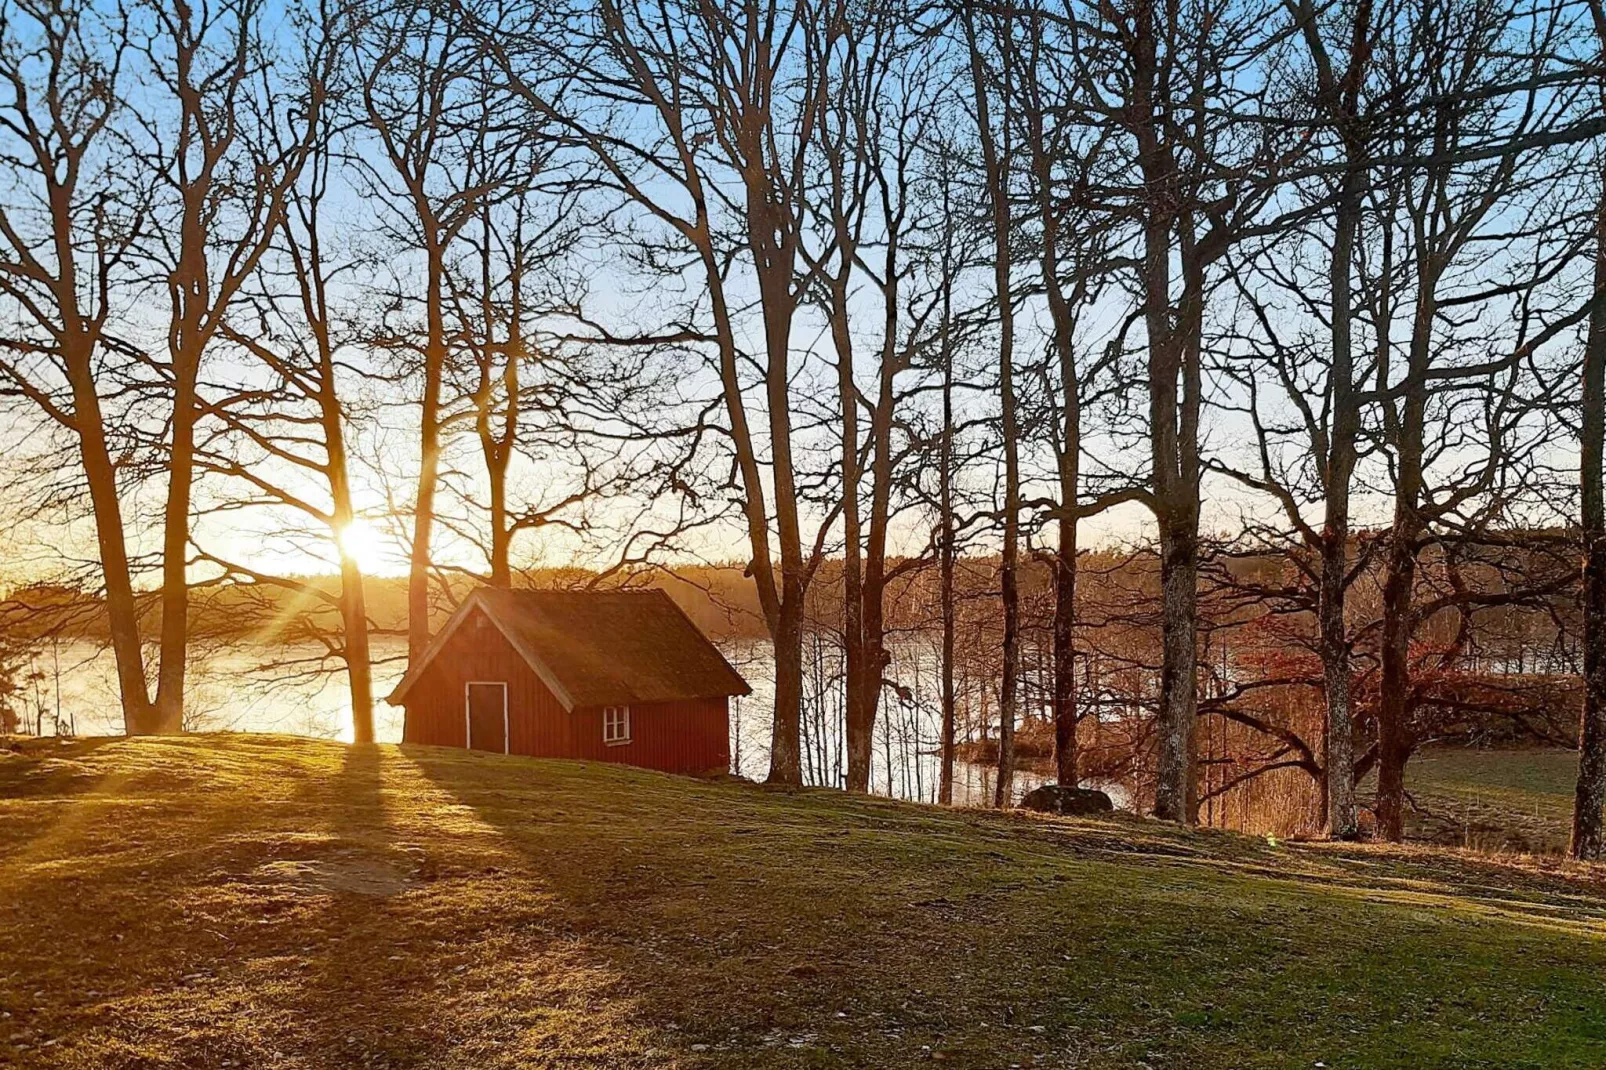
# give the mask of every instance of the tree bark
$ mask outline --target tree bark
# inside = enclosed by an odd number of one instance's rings
[[[1580,751],[1570,851],[1573,858],[1598,861],[1606,852],[1606,837],[1603,833],[1602,810],[1606,803],[1606,498],[1603,494],[1603,449],[1606,445],[1606,181],[1597,210],[1593,302],[1584,358],[1582,381],[1582,423],[1580,449],[1581,532],[1584,554],[1582,583],[1583,635],[1583,706],[1580,729]]]
[[[1340,82],[1320,30],[1317,12],[1308,0],[1289,0],[1313,60],[1319,87],[1343,147],[1345,167],[1334,219],[1334,241],[1329,269],[1331,316],[1330,420],[1326,442],[1316,442],[1323,464],[1324,523],[1319,537],[1318,648],[1323,667],[1327,716],[1324,726],[1325,823],[1332,839],[1351,840],[1359,834],[1354,783],[1353,722],[1350,650],[1345,622],[1351,481],[1356,463],[1361,412],[1354,379],[1352,274],[1367,174],[1367,140],[1359,116],[1360,94],[1370,60],[1373,5],[1370,0],[1360,0],[1351,23],[1347,65]]]
[[[342,552],[340,556],[341,587],[339,601],[342,624],[342,648],[347,670],[354,743],[374,742],[374,702],[372,690],[372,661],[363,572],[354,555]],[[336,536],[355,522],[355,516],[344,435],[343,410],[338,394],[333,354],[326,338],[320,338],[321,392],[319,396],[327,457],[327,470],[332,502],[332,515]],[[323,307],[322,277],[317,280],[319,307]],[[326,322],[320,321],[317,330],[326,331]]]
[[[155,731],[164,734],[182,732],[189,632],[188,609],[188,566],[189,524],[194,465],[194,436],[198,416],[196,386],[200,357],[199,352],[174,353],[175,394],[171,448],[168,464],[168,491],[165,503],[161,603],[160,661],[155,706]]]
[[[852,249],[841,207],[837,205],[838,241],[842,246],[840,273],[831,279],[831,331],[837,357],[842,428],[841,434],[842,502],[844,548],[843,563],[844,724],[847,762],[846,787],[849,792],[868,792],[873,745],[873,708],[868,718],[864,709],[868,689],[864,623],[865,593],[863,581],[862,542],[859,502],[860,469],[859,464],[858,394],[855,376],[854,347],[849,324],[848,274],[851,270]]]
[[[998,755],[994,805],[1001,808],[1013,802],[1014,747],[1019,649],[1018,551],[1020,498],[1018,433],[1013,360],[1013,306],[1010,278],[1011,212],[1008,193],[1007,147],[1001,152],[991,124],[989,92],[974,17],[967,6],[964,16],[979,139],[981,144],[993,236],[994,286],[998,308],[1000,338],[998,355],[1001,434],[1004,459],[1003,541],[1000,564],[1000,583],[1003,618],[1003,661],[1000,681]],[[1000,34],[1008,81],[1008,26]]]
[[[772,724],[770,770],[765,782],[785,786],[799,786],[802,782],[800,718],[803,687],[802,621],[801,598],[782,597],[779,623],[773,635],[776,715]]]
[[[1199,492],[1198,471],[1199,342],[1202,329],[1203,267],[1190,231],[1176,208],[1178,178],[1175,157],[1157,125],[1156,98],[1160,74],[1154,4],[1143,1],[1134,16],[1132,113],[1138,117],[1133,127],[1144,182],[1142,294],[1148,348],[1149,404],[1153,504],[1160,541],[1162,660],[1157,728],[1158,742],[1155,816],[1189,825],[1197,819],[1197,795],[1194,729],[1196,716],[1196,626]],[[1179,230],[1184,291],[1173,316],[1171,292],[1172,228]]]
[[[131,735],[154,734],[159,728],[149,696],[140,630],[138,608],[133,589],[115,470],[107,448],[103,415],[92,372],[90,345],[65,355],[74,400],[73,425],[90,495],[105,594],[109,631],[116,666],[125,732]]]
[[[444,318],[443,304],[445,279],[444,251],[432,236],[427,247],[426,326],[420,418],[420,466],[416,489],[408,584],[408,641],[410,662],[421,656],[430,639],[429,592],[434,505],[439,469],[440,404],[445,355]]]
[[[954,360],[951,335],[953,275],[951,223],[944,233],[940,337],[942,423],[939,447],[939,593],[941,625],[941,729],[938,801],[944,805],[952,805],[953,795],[957,698],[954,664],[956,637],[955,579],[956,557],[953,487],[957,474],[954,469],[954,412],[953,408]],[[943,220],[951,220],[949,188],[943,187],[944,205]]]
[[[1418,273],[1418,290],[1407,379],[1403,385],[1403,411],[1397,427],[1395,513],[1390,533],[1382,595],[1380,694],[1378,708],[1378,782],[1375,812],[1379,837],[1394,843],[1402,839],[1405,800],[1404,769],[1415,745],[1411,722],[1414,710],[1410,645],[1415,625],[1414,601],[1418,543],[1424,525],[1420,506],[1423,480],[1426,383],[1435,308],[1436,270],[1426,265]]]
[[[1321,567],[1318,600],[1319,649],[1323,666],[1326,707],[1324,768],[1327,828],[1332,839],[1351,840],[1359,834],[1354,778],[1350,651],[1345,618],[1348,560],[1350,485],[1356,461],[1356,445],[1360,420],[1355,388],[1351,324],[1352,310],[1350,275],[1360,207],[1361,175],[1352,168],[1345,178],[1338,210],[1330,276],[1332,311],[1332,427],[1324,481],[1324,521],[1320,545]]]
[[[1052,322],[1051,342],[1059,373],[1061,434],[1056,457],[1060,499],[1054,566],[1054,606],[1052,628],[1052,704],[1054,724],[1056,776],[1058,784],[1074,787],[1079,783],[1077,740],[1077,708],[1074,640],[1079,511],[1080,385],[1075,359],[1073,311],[1060,279],[1060,226],[1053,199],[1053,162],[1048,155],[1041,110],[1033,104],[1028,115],[1032,162],[1042,233],[1042,275]]]

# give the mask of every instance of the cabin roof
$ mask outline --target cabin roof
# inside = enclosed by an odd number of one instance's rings
[[[546,591],[489,589],[472,592],[410,668],[387,700],[397,706],[462,624],[482,612],[565,708],[667,702],[750,694],[751,688],[667,594],[657,589],[634,591]]]

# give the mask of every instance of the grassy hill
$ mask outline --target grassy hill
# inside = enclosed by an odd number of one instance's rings
[[[1407,833],[1411,838],[1444,844],[1485,850],[1560,854],[1565,851],[1569,840],[1578,763],[1576,750],[1527,748],[1485,750],[1465,748],[1436,747],[1427,749],[1411,760],[1407,781],[1417,808],[1407,810]]]
[[[268,736],[34,744],[0,759],[0,1064],[60,1067],[905,1067],[939,1062],[962,1067],[1598,1067],[1606,1058],[1606,872],[1561,864],[1499,860],[1441,850],[1279,845],[1222,833],[1184,832],[1141,820],[1075,821],[942,810],[825,792],[779,793],[616,768],[394,747],[355,748]]]

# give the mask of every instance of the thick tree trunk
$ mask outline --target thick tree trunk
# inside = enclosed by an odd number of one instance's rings
[[[1166,820],[1192,824],[1198,815],[1194,732],[1197,706],[1196,649],[1199,489],[1198,430],[1204,286],[1203,255],[1195,243],[1190,218],[1179,212],[1177,163],[1155,117],[1161,76],[1155,4],[1142,3],[1133,18],[1133,87],[1130,95],[1137,159],[1147,190],[1143,224],[1142,296],[1148,349],[1149,425],[1152,473],[1152,503],[1159,533],[1162,600],[1162,663],[1158,701],[1155,815]],[[1184,292],[1174,308],[1170,293],[1174,229],[1178,240]]]
[[[1379,837],[1395,843],[1402,839],[1405,801],[1404,768],[1415,746],[1410,648],[1415,626],[1415,581],[1419,540],[1425,525],[1421,504],[1424,475],[1424,441],[1427,394],[1426,375],[1430,366],[1436,310],[1437,262],[1424,258],[1418,265],[1417,291],[1406,377],[1400,388],[1402,411],[1398,419],[1385,416],[1392,428],[1395,451],[1395,507],[1383,580],[1378,723],[1378,786],[1375,810]]]
[[[509,328],[507,342],[503,349],[504,359],[502,387],[506,407],[503,428],[498,432],[492,425],[493,398],[487,385],[478,417],[478,432],[486,466],[490,497],[490,558],[492,586],[505,589],[511,587],[511,545],[513,534],[508,517],[507,492],[507,473],[518,438],[521,409],[520,361],[525,353],[522,332],[523,303],[522,290],[524,271],[521,245],[516,253],[508,281],[511,293],[508,311]],[[484,298],[485,358],[488,362],[496,351],[492,334],[495,315],[490,267],[487,262],[482,283]],[[488,233],[485,249],[492,248]]]
[[[1059,277],[1059,222],[1052,196],[1053,162],[1046,156],[1041,112],[1035,109],[1029,115],[1032,157],[1043,240],[1042,271],[1053,327],[1052,339],[1060,377],[1061,440],[1056,454],[1060,499],[1054,574],[1054,587],[1052,700],[1055,737],[1056,778],[1059,784],[1073,787],[1079,784],[1074,640],[1079,503],[1080,417],[1079,378],[1075,362],[1073,313]]]
[[[954,556],[952,545],[954,535],[950,516],[945,518],[940,568],[942,631],[941,702],[941,734],[938,802],[947,805],[953,801],[957,699],[954,663],[956,631],[954,591]]]
[[[1055,738],[1056,776],[1059,784],[1073,788],[1079,784],[1077,725],[1076,680],[1074,640],[1077,538],[1076,521],[1063,517],[1059,523],[1059,543],[1055,557],[1055,600],[1053,624],[1053,695]]]
[[[774,688],[776,712],[772,723],[770,768],[766,783],[798,787],[802,782],[800,720],[803,686],[802,623],[801,597],[783,598],[779,623],[774,635]]]
[[[164,510],[160,658],[155,706],[155,732],[166,734],[182,732],[188,647],[188,571],[189,525],[193,480],[195,426],[198,418],[196,387],[200,356],[183,345],[174,354],[175,393],[172,426],[172,440],[168,463],[168,490]]]
[[[1321,577],[1318,609],[1319,649],[1323,666],[1327,716],[1324,728],[1324,775],[1326,783],[1326,822],[1330,837],[1348,841],[1359,835],[1354,775],[1350,651],[1345,620],[1348,560],[1350,484],[1356,461],[1356,442],[1359,431],[1359,407],[1354,386],[1351,283],[1354,241],[1360,212],[1361,176],[1353,161],[1340,197],[1330,275],[1332,313],[1331,432],[1324,483],[1325,515],[1321,541]]]
[[[1203,269],[1190,259],[1190,242],[1183,241],[1184,292],[1178,307],[1178,327],[1169,326],[1168,242],[1164,229],[1157,223],[1150,226],[1147,256],[1149,299],[1150,350],[1150,406],[1156,512],[1160,546],[1162,661],[1159,693],[1156,817],[1188,824],[1196,823],[1198,797],[1195,727],[1197,712],[1197,589],[1199,558],[1198,406],[1200,394],[1199,343],[1202,330]]]
[[[70,356],[69,365],[74,401],[74,424],[94,515],[110,636],[116,667],[125,731],[129,735],[150,734],[160,730],[149,698],[137,603],[134,595],[115,470],[107,448],[101,408],[87,353]]]
[[[1324,731],[1325,822],[1331,839],[1352,840],[1358,836],[1358,815],[1354,779],[1353,722],[1348,638],[1344,623],[1344,595],[1342,590],[1332,591],[1329,587],[1342,587],[1342,576],[1348,564],[1343,542],[1346,532],[1340,529],[1324,546],[1322,585],[1319,608],[1321,653],[1327,716]]]
[[[360,565],[353,555],[341,552],[341,586],[339,605],[342,621],[342,643],[347,670],[354,743],[374,742],[374,701],[372,689],[372,661],[364,582]],[[334,364],[326,344],[322,356],[323,391],[320,398],[327,456],[327,470],[333,506],[332,513],[336,535],[348,528],[356,519],[351,491],[341,405],[336,390]]]
[[[863,574],[860,623],[861,629],[862,683],[857,706],[858,729],[867,740],[873,736],[883,684],[889,660],[885,645],[886,552],[892,477],[892,421],[895,402],[894,379],[897,358],[890,340],[894,337],[896,310],[889,295],[888,332],[889,344],[883,347],[877,403],[871,417],[872,462],[871,479],[871,507]],[[888,277],[896,277],[890,263]]]
[[[349,555],[342,555],[340,604],[342,617],[344,656],[347,667],[349,691],[352,713],[354,743],[374,742],[374,701],[372,689],[372,663],[363,576],[360,567]]]
[[[792,320],[796,305],[791,266],[795,258],[757,242],[754,255],[769,267],[760,272],[760,294],[764,312],[767,364],[765,381],[777,533],[781,559],[780,601],[775,632],[776,703],[769,784],[801,785],[800,719],[802,714],[802,638],[805,608],[806,580],[791,437],[789,353]],[[749,190],[749,208],[754,212],[753,227],[760,235],[778,235],[781,225],[757,199],[758,190]]]
[[[490,534],[491,538],[490,555],[490,581],[492,586],[505,589],[511,587],[511,575],[510,556],[511,534],[507,522],[506,485],[506,465],[492,461],[486,465],[490,494]]]
[[[1163,819],[1192,824],[1196,818],[1197,801],[1195,749],[1196,691],[1196,630],[1198,548],[1196,514],[1190,523],[1189,518],[1163,517],[1160,524],[1162,605],[1162,665],[1159,700],[1157,777],[1155,815]]]
[[[1380,688],[1378,711],[1378,782],[1375,808],[1378,837],[1394,843],[1402,840],[1405,799],[1404,769],[1414,746],[1409,722],[1412,714],[1410,652],[1416,560],[1415,541],[1417,530],[1414,521],[1403,520],[1395,526],[1383,589]]]
[[[1606,854],[1606,837],[1603,833],[1602,809],[1606,804],[1606,500],[1603,496],[1603,447],[1606,443],[1606,191],[1597,210],[1593,302],[1582,375],[1582,424],[1580,450],[1581,535],[1583,543],[1583,706],[1580,730],[1580,753],[1570,852],[1575,859],[1596,860]]]

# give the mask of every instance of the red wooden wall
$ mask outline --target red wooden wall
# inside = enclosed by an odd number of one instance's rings
[[[436,656],[406,696],[404,742],[465,747],[464,688],[467,681],[506,682],[508,698],[508,749],[513,754],[606,761],[681,773],[725,772],[729,766],[728,700],[723,697],[631,706],[631,743],[615,745],[603,744],[601,709],[593,707],[567,712],[490,621],[466,620]]]

